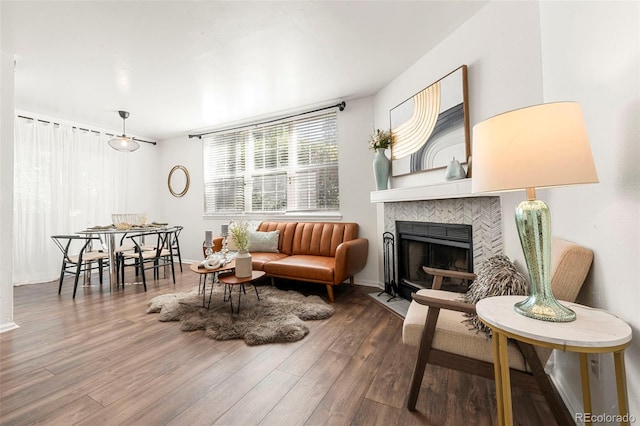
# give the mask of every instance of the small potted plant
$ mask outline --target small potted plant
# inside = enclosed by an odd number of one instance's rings
[[[248,251],[248,242],[249,238],[248,225],[246,222],[232,222],[229,227],[229,232],[233,241],[239,252]]]
[[[252,259],[250,253],[248,252],[249,244],[249,235],[248,224],[245,222],[233,222],[230,224],[229,231],[231,237],[237,248],[238,252],[235,259],[236,263],[235,270],[235,276],[241,278],[252,277]]]

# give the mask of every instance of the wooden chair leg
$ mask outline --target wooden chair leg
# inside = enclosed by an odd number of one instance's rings
[[[407,408],[411,411],[415,411],[417,401],[426,365],[428,361],[436,325],[440,309],[436,308],[430,307],[427,316],[423,330],[420,346],[412,378],[407,404]]]
[[[575,424],[573,417],[565,405],[559,393],[544,370],[544,368],[533,346],[524,342],[516,341],[532,373],[541,392],[545,398],[558,424]]]
[[[352,276],[349,278],[350,286],[353,287],[355,283],[354,282],[354,277]]]

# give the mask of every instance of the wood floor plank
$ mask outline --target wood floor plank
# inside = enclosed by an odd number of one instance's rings
[[[406,398],[405,393],[409,388],[411,380],[411,374],[398,374],[398,371],[412,371],[416,358],[416,354],[413,347],[402,344],[402,334],[394,334],[394,341],[389,350],[386,354],[381,366],[374,378],[367,392],[365,398],[399,409],[404,407]],[[396,317],[396,323],[393,328],[402,328],[402,321]]]
[[[275,426],[286,425],[303,425],[311,415],[316,407],[326,394],[335,381],[342,373],[350,361],[351,357],[331,351],[325,351],[287,394],[268,414],[259,424],[264,425],[271,425]]]
[[[378,320],[375,325],[340,376],[323,399],[309,419],[305,424],[313,425],[326,424],[343,424],[353,418],[357,412],[362,401],[388,350],[390,346],[395,340],[393,335],[388,333],[388,329],[398,320],[376,305],[373,307],[377,312],[375,316]]]
[[[179,330],[179,323],[159,323],[156,314],[145,314],[148,301],[156,295],[193,289],[198,283],[198,276],[185,268],[185,273],[177,273],[175,286],[170,279],[149,280],[147,293],[137,284],[110,292],[108,282],[99,286],[95,277],[91,286],[79,288],[75,300],[71,297],[72,285],[66,280],[61,295],[57,295],[57,282],[15,287],[14,292],[14,320],[20,327],[0,334],[0,425],[105,425],[230,424],[297,425],[308,424],[375,425],[379,424],[422,425],[475,424],[468,422],[470,415],[493,424],[495,420],[495,389],[492,381],[468,376],[437,367],[427,366],[415,412],[409,412],[404,405],[417,350],[401,345],[402,321],[373,301],[367,294],[375,291],[372,287],[342,285],[335,289],[335,314],[327,320],[309,323],[310,333],[298,343],[249,347],[242,341],[216,341],[205,338],[202,331],[186,333]],[[515,421],[522,426],[536,425],[549,420],[550,412],[543,398],[514,389],[513,398]],[[327,298],[324,286],[300,284],[301,292]],[[132,270],[127,277],[128,283],[136,280]]]
[[[272,408],[285,396],[298,381],[299,377],[278,370],[274,370],[244,396],[232,407],[216,420],[213,425],[247,425],[256,424],[269,413]]]
[[[326,353],[330,346],[345,333],[352,324],[345,316],[334,315],[334,316],[324,321],[326,325],[307,337],[308,340],[295,352],[285,360],[277,369],[288,372],[295,375],[302,376],[306,373],[309,368]],[[359,317],[364,310],[364,306],[355,306],[350,313],[350,317]]]
[[[397,408],[368,399],[364,399],[350,424],[354,426],[401,425],[404,423],[399,423],[399,419],[401,416],[401,409]]]
[[[38,414],[40,418],[38,421],[32,424],[39,424],[49,426],[58,425],[62,426],[67,425],[72,425],[103,408],[101,405],[88,396],[83,396],[62,407],[57,407],[57,409],[43,418]]]
[[[198,402],[237,371],[264,352],[267,347],[248,347],[234,353],[230,353],[225,357],[212,364],[191,380],[159,398],[153,403],[136,413],[127,420],[129,424],[166,424]]]
[[[123,396],[94,414],[83,419],[75,425],[80,426],[113,426],[123,424],[130,424],[129,419],[142,412],[155,411],[154,404],[162,406],[167,395],[178,390],[185,384],[198,377],[213,364],[230,354],[211,348],[200,353],[196,358],[174,370],[168,372],[146,383],[143,387],[139,388],[137,394]]]
[[[494,394],[490,395],[487,385],[488,379],[476,376],[463,374],[453,374],[453,370],[448,370],[447,391],[448,395],[446,407],[447,414],[452,421],[460,420],[470,425],[490,425],[492,421],[490,412],[486,409],[489,405],[490,399],[494,397]],[[458,397],[452,399],[452,395]]]
[[[272,372],[286,356],[295,351],[296,347],[300,342],[290,344],[278,344],[272,345],[255,359],[238,370],[187,409],[178,415],[170,424],[174,425],[197,424],[203,424],[208,421],[214,421],[223,415]]]

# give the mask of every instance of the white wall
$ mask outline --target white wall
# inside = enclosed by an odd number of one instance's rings
[[[377,254],[373,242],[376,238],[376,208],[369,203],[369,194],[375,187],[371,163],[374,155],[368,149],[368,136],[371,130],[373,110],[373,98],[356,99],[346,101],[347,105],[344,111],[338,113],[340,208],[342,216],[341,221],[358,223],[360,227],[360,236],[369,239],[371,245],[366,268],[354,278],[358,284],[379,285]],[[190,139],[186,135],[160,142],[161,155],[158,167],[162,176],[160,180],[163,185],[158,196],[162,209],[162,216],[168,223],[185,226],[180,238],[181,251],[184,259],[193,261],[202,259],[202,245],[205,230],[213,230],[215,235],[219,235],[220,225],[238,217],[224,217],[213,219],[203,217],[203,183],[202,142],[196,138]],[[189,170],[191,183],[189,191],[182,197],[176,198],[169,193],[166,183],[168,174],[175,165],[183,165]],[[315,217],[310,219],[293,218],[290,220],[322,220]],[[249,220],[260,220],[260,218],[250,218]]]
[[[438,80],[451,71],[463,64],[468,65],[469,112],[471,128],[477,123],[504,111],[542,102],[542,82],[540,49],[539,10],[536,2],[500,3],[492,2],[482,9],[462,26],[379,92],[375,95],[375,127],[389,128],[389,110],[418,91]],[[522,198],[521,194],[513,193],[501,197],[503,205],[508,205],[503,212],[504,251],[519,265],[524,263],[514,221],[509,219],[513,217],[515,207]],[[391,188],[421,186],[444,181],[444,169],[392,178]]]
[[[601,184],[538,191],[538,198],[548,201],[552,212],[553,233],[595,250],[595,262],[579,301],[609,310],[627,321],[637,336],[640,329],[638,294],[640,223],[638,219],[640,211],[638,173],[639,103],[639,4],[635,2],[545,2],[536,2],[491,2],[376,95],[374,109],[376,127],[389,128],[389,109],[462,64],[468,65],[471,126],[493,115],[516,108],[553,100],[576,100],[582,103]],[[580,382],[575,357],[558,352],[551,373],[572,412],[582,412]],[[524,269],[524,261],[513,218],[515,206],[525,197],[523,193],[513,192],[501,196],[505,253]],[[594,382],[594,413],[616,413],[615,384],[610,357],[602,357],[600,379]],[[628,386],[632,413],[640,418],[640,338],[626,352]],[[393,178],[392,187],[409,187],[444,181],[443,169],[431,172]]]
[[[637,278],[640,274],[640,175],[638,166],[640,159],[640,2],[541,2],[541,16],[544,101],[575,100],[582,104],[600,184],[561,188],[547,191],[556,234],[592,248],[595,253],[593,269],[578,301],[613,312],[632,326],[635,341],[625,353],[631,413],[640,421],[640,287]],[[594,413],[617,414],[614,373],[611,356],[599,356],[600,371],[599,378],[593,378]],[[556,352],[554,373],[571,388],[573,394],[580,396],[578,360],[576,356]]]
[[[13,273],[12,266],[13,240],[13,167],[14,163],[13,152],[13,125],[14,65],[13,54],[3,49],[0,53],[0,195],[1,202],[0,207],[0,332],[15,328],[13,320],[13,288],[12,277]]]

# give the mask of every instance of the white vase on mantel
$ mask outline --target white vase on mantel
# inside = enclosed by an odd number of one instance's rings
[[[239,251],[235,258],[235,276],[239,278],[246,278],[252,276],[252,258],[251,254],[247,251]]]

